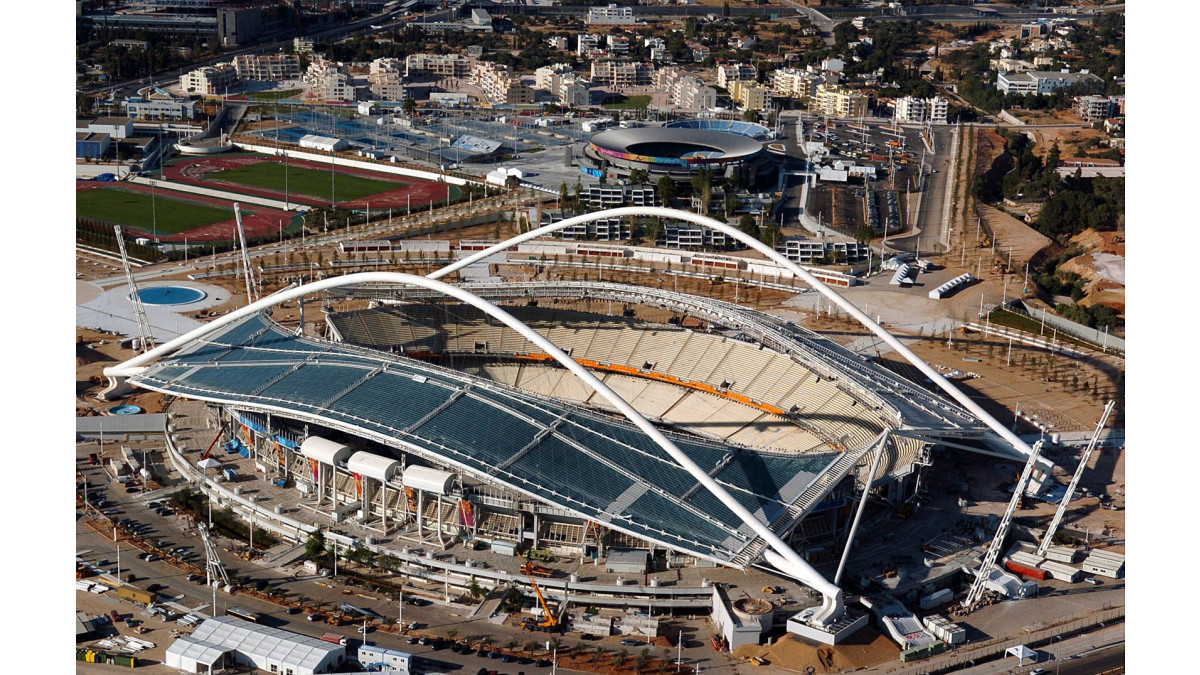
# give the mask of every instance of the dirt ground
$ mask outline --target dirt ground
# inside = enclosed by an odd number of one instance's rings
[[[732,652],[735,657],[747,659],[754,657],[764,658],[773,666],[801,672],[811,665],[817,673],[838,673],[854,670],[897,659],[900,651],[896,644],[871,626],[867,626],[854,633],[846,642],[833,646],[813,646],[790,634],[780,638],[773,644],[764,646],[756,645],[743,645]]]

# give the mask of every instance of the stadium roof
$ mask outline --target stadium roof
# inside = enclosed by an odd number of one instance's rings
[[[455,467],[469,476],[514,490],[612,528],[672,548],[720,562],[728,562],[754,539],[754,532],[644,434],[630,424],[460,373],[380,352],[293,336],[261,315],[254,314],[185,347],[130,380],[135,385],[175,395],[267,411],[336,428],[404,450],[439,465]],[[839,454],[834,452],[797,457],[750,452],[679,435],[674,442],[761,521],[773,524]]]

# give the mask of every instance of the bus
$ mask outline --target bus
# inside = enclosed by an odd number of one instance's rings
[[[254,623],[261,623],[261,614],[236,607],[230,607],[226,609],[226,615]]]

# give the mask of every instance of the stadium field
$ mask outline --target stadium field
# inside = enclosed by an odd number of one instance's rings
[[[76,191],[76,216],[131,226],[147,232],[156,231],[160,234],[175,234],[229,220],[235,217],[232,210],[174,199],[158,194],[153,197],[145,193],[107,187]],[[243,210],[243,217],[251,213]]]
[[[403,188],[407,184],[366,178],[339,172],[331,180],[331,171],[294,165],[286,169],[286,188],[290,193],[328,200],[333,197],[340,203],[359,199]],[[285,168],[282,163],[270,162],[258,162],[206,174],[204,178],[285,192]]]

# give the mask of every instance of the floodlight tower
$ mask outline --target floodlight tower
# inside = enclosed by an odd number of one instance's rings
[[[135,308],[135,312],[141,341],[141,350],[144,352],[154,348],[152,332],[146,314],[135,280],[132,273],[120,225],[113,225],[125,274],[130,291],[130,296]]]

